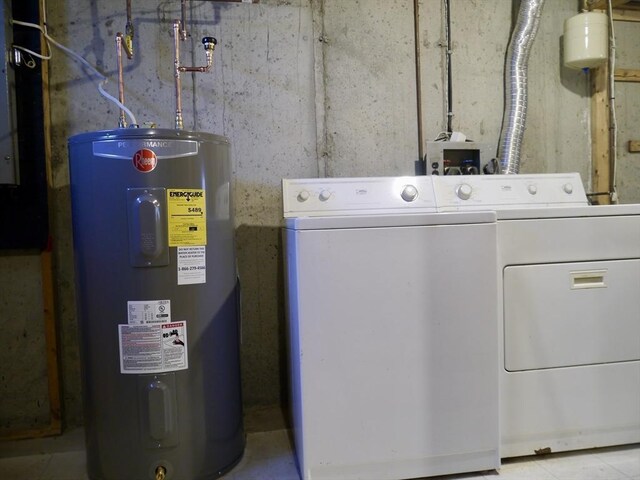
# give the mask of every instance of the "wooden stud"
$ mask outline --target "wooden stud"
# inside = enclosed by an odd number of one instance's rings
[[[587,2],[589,10],[604,9],[608,9],[608,0],[588,0]],[[632,0],[612,0],[612,8],[617,8],[622,6],[630,2]]]
[[[0,433],[0,440],[13,440],[35,438],[62,434],[62,411],[58,354],[57,325],[55,313],[54,274],[51,245],[48,245],[46,249],[40,254],[41,262],[43,309],[46,356],[50,421],[49,425],[41,428],[8,431]],[[42,83],[46,176],[50,206],[52,201],[51,194],[53,187],[53,183],[51,163],[51,127],[48,62],[43,62],[41,67]],[[41,42],[42,51],[48,48]],[[53,224],[50,214],[49,225]],[[43,13],[40,9],[40,18],[43,18]]]
[[[624,82],[640,82],[640,70],[634,69],[615,69],[615,73],[614,75],[615,81]]]
[[[52,252],[50,248],[42,252],[41,257],[45,332],[47,367],[49,403],[50,409],[50,425],[48,435],[53,435],[60,434],[62,430],[62,412],[59,372],[58,356],[57,325],[55,313],[54,278],[52,256]]]
[[[640,22],[640,4],[629,0],[613,0],[612,7],[613,20],[617,21]],[[592,11],[600,11],[604,13],[608,13],[608,0],[582,0],[582,9]]]
[[[613,10],[613,20],[617,21],[636,22],[640,22],[640,11],[634,8],[633,10],[625,8],[626,9],[619,9]]]
[[[51,240],[48,246],[41,254],[45,333],[46,345],[49,403],[50,407],[50,424],[45,435],[59,435],[62,431],[62,402],[60,385],[58,355],[57,326],[55,310],[55,277],[53,261],[53,245]],[[47,183],[48,187],[49,225],[53,225],[52,211],[53,171],[51,163],[52,156],[51,135],[51,112],[48,62],[42,62],[42,83],[43,106],[45,159]],[[43,50],[51,47],[45,42],[41,42]],[[40,18],[44,18],[46,13],[40,10]]]

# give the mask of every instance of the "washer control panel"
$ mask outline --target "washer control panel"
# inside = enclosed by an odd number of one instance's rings
[[[283,205],[284,217],[355,215],[409,213],[427,213],[478,210],[486,211],[561,206],[587,206],[588,202],[579,173],[562,174],[475,175],[457,176],[379,177],[304,179],[283,179]]]
[[[283,190],[283,205],[284,217],[350,215],[397,213],[433,213],[437,212],[433,184],[429,176],[420,176],[418,177],[385,177],[351,178],[293,179],[284,179],[282,184]]]
[[[512,208],[534,208],[542,206],[587,206],[588,202],[579,173],[567,174],[539,174],[456,176],[432,176],[438,211],[475,210],[507,209]]]

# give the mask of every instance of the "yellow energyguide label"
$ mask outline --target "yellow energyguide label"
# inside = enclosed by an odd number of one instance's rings
[[[203,246],[207,244],[206,223],[206,209],[205,190],[201,189],[167,189],[168,221],[168,242],[170,247],[185,246]]]

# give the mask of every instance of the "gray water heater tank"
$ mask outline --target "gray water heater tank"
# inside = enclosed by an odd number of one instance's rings
[[[242,417],[239,350],[240,330],[231,187],[230,145],[226,139],[216,135],[174,130],[148,129],[121,129],[80,134],[69,139],[69,144],[77,301],[83,376],[88,477],[94,480],[152,480],[163,474],[167,480],[213,479],[220,476],[240,461],[245,443]]]

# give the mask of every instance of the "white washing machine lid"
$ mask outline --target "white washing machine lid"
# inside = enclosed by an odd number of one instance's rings
[[[346,229],[351,228],[370,228],[393,227],[426,226],[496,223],[496,212],[486,212],[459,212],[424,214],[370,215],[360,215],[288,218],[285,221],[285,227],[294,230]]]

